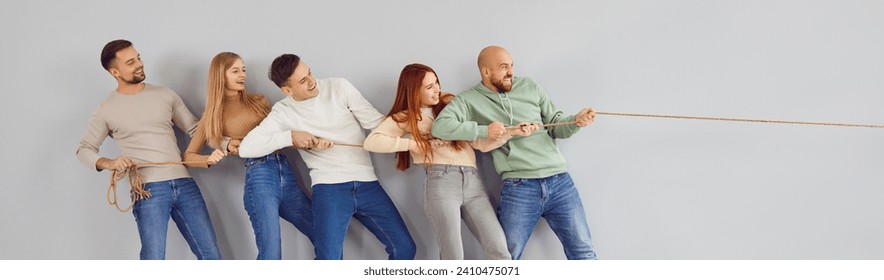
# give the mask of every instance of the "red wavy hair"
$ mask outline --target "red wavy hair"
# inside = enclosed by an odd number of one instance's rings
[[[414,139],[417,143],[420,150],[424,152],[424,162],[431,163],[433,155],[433,150],[430,143],[431,135],[421,133],[418,128],[418,122],[422,119],[421,110],[420,92],[423,80],[429,72],[437,76],[437,82],[441,88],[441,83],[435,71],[430,67],[422,64],[414,63],[405,66],[400,74],[396,95],[393,106],[387,116],[391,118],[398,123],[405,124]],[[396,152],[397,163],[396,167],[400,170],[405,170],[410,167],[411,157],[409,152]],[[443,93],[440,97],[440,102],[432,107],[432,111],[433,117],[436,117],[442,110],[454,97],[454,95]],[[460,140],[452,143],[456,151],[462,149]]]

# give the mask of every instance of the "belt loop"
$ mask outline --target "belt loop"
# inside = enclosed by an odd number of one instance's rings
[[[445,169],[443,174],[448,174],[449,170],[449,167],[450,169],[451,165],[445,165]]]

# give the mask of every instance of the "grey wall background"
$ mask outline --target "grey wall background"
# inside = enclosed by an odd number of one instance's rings
[[[0,222],[0,259],[130,259],[138,257],[139,241],[131,213],[120,214],[104,202],[109,173],[89,171],[73,155],[90,113],[117,84],[99,65],[98,55],[105,42],[122,37],[133,41],[145,61],[148,82],[176,89],[196,116],[203,114],[208,61],[220,51],[234,51],[244,57],[249,73],[247,88],[279,101],[283,96],[265,76],[271,60],[281,53],[298,53],[311,65],[316,77],[347,77],[381,113],[390,109],[400,68],[413,61],[428,64],[438,71],[445,91],[460,92],[479,81],[474,59],[481,48],[494,43],[509,48],[516,64],[516,75],[536,78],[559,107],[571,115],[586,106],[607,111],[884,124],[884,2],[867,0],[683,1],[674,0],[580,1],[66,1],[4,1],[0,10],[3,100],[0,104],[2,115]],[[884,187],[884,130],[633,118],[599,116],[595,124],[559,144],[581,193],[598,253],[602,259],[884,259]],[[253,259],[256,255],[253,233],[242,203],[243,160],[231,157],[210,170],[190,170],[205,195],[225,259]],[[418,259],[435,259],[438,252],[422,209],[422,171],[396,172],[392,155],[374,154],[375,169],[403,215],[419,246]],[[384,259],[383,247],[357,222],[346,236],[345,259]],[[546,224],[541,221],[528,245],[524,259],[564,259],[560,244]],[[312,259],[312,245],[291,226],[283,223],[284,258]],[[193,259],[182,237],[173,226],[169,233],[168,259]],[[487,156],[479,158],[492,196],[497,199],[498,180]],[[475,239],[465,230],[466,258],[485,258]],[[107,139],[102,154],[116,157],[117,147]],[[289,152],[303,179],[308,175],[296,153]],[[182,149],[189,138],[179,136]]]

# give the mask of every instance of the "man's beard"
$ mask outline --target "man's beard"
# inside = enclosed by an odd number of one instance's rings
[[[491,83],[494,87],[495,86],[499,93],[504,93],[509,92],[512,88],[512,83],[511,83],[507,86],[503,84],[503,80],[508,78],[512,79],[512,76],[507,76],[505,77],[504,77],[500,80]]]
[[[122,80],[128,84],[129,84],[133,85],[138,84],[144,81],[147,75],[143,74],[139,77],[139,76],[133,74],[133,75],[132,79],[128,80],[124,79]]]

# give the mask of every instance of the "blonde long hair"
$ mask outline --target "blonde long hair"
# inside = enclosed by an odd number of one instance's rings
[[[215,56],[211,62],[208,75],[207,90],[207,99],[204,113],[203,113],[200,125],[203,125],[206,136],[210,144],[218,148],[227,148],[225,147],[220,147],[223,134],[223,103],[227,89],[227,83],[226,72],[237,60],[242,58],[238,55],[231,52],[222,52]],[[255,94],[249,94],[243,90],[238,93],[242,102],[256,114],[262,117],[266,117],[269,111],[260,100],[262,96]]]

